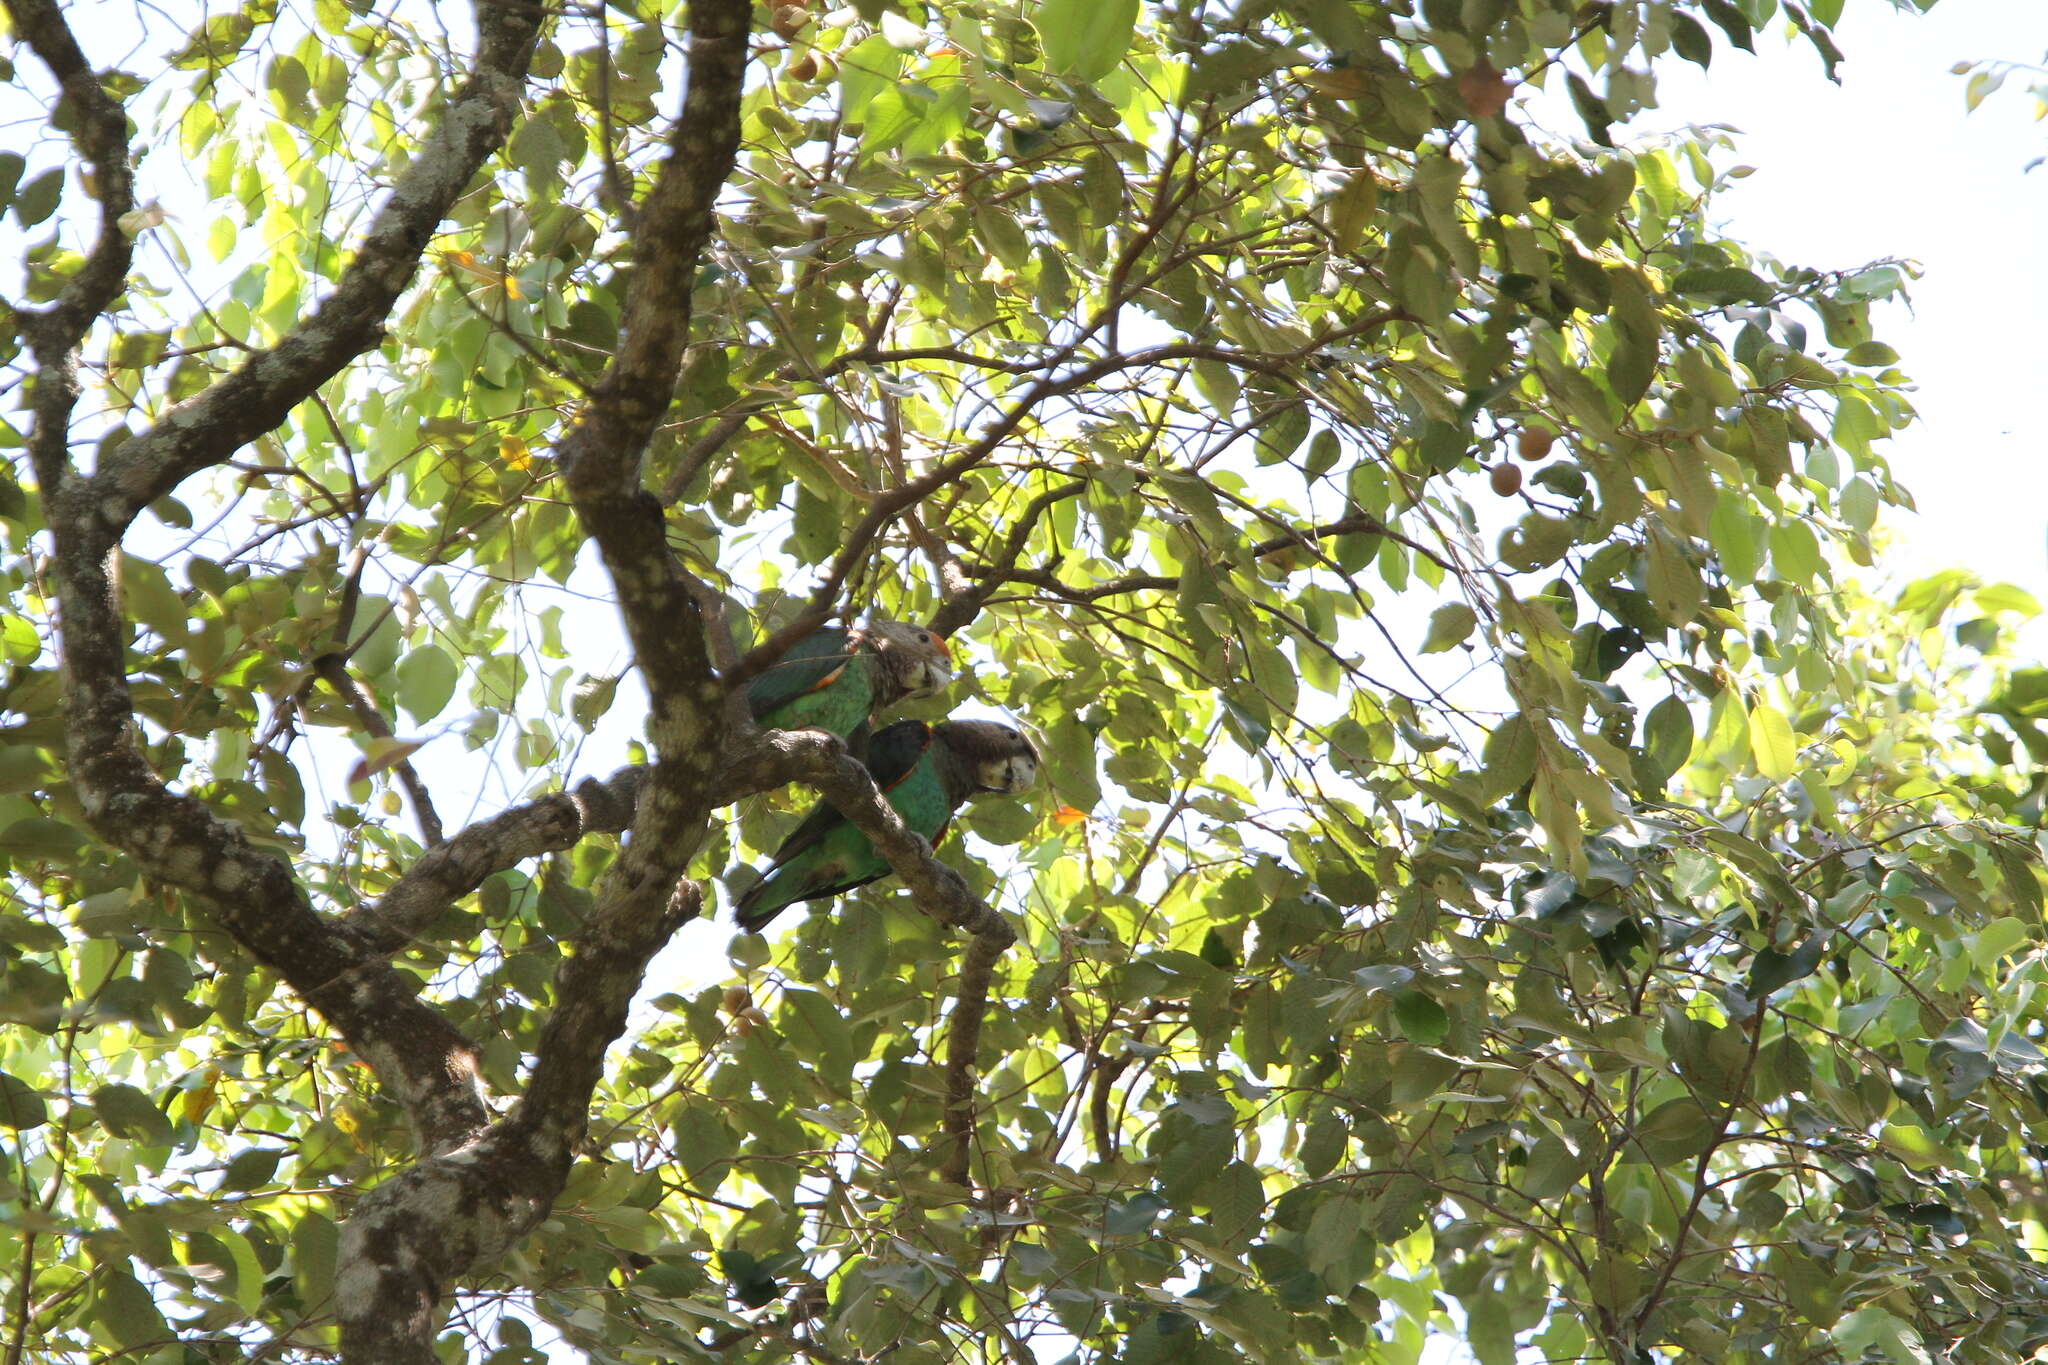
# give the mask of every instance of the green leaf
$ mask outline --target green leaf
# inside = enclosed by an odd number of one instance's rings
[[[215,1193],[228,1193],[255,1189],[271,1182],[283,1152],[274,1148],[250,1148],[235,1155],[230,1161],[224,1171]]]
[[[0,211],[4,211],[12,201],[22,173],[25,168],[25,161],[21,154],[10,151],[0,151]]]
[[[4,1071],[0,1071],[0,1126],[19,1131],[40,1127],[48,1121],[47,1107],[40,1093],[25,1082]]]
[[[445,650],[432,643],[424,643],[407,652],[398,665],[396,699],[417,724],[429,721],[444,710],[453,696],[460,678],[460,667]]]
[[[1831,1336],[1847,1360],[1867,1359],[1872,1350],[1878,1351],[1881,1358],[1897,1365],[1930,1365],[1933,1358],[1925,1348],[1920,1334],[1912,1325],[1874,1305],[1860,1308],[1842,1318],[1832,1329]]]
[[[1719,302],[1769,303],[1775,296],[1775,289],[1750,270],[1732,267],[1682,270],[1671,283],[1677,293],[1707,298]]]
[[[1702,25],[1689,15],[1675,11],[1671,16],[1671,39],[1673,48],[1680,56],[1704,69],[1709,68],[1712,58],[1712,39]]]
[[[1690,557],[1675,538],[1659,526],[1653,526],[1648,540],[1645,584],[1653,604],[1665,621],[1672,625],[1685,625],[1698,613],[1706,589]]]
[[[0,853],[21,861],[68,864],[76,861],[86,837],[71,825],[48,817],[30,816],[16,821],[0,833]]]
[[[1797,750],[1793,729],[1784,714],[1767,703],[1758,703],[1749,713],[1749,737],[1751,750],[1760,773],[1775,781],[1784,781],[1791,777],[1796,768]]]
[[[576,723],[587,733],[594,729],[596,724],[611,709],[620,679],[616,676],[585,676],[578,679],[571,697],[571,714]]]
[[[124,601],[134,617],[153,631],[168,645],[184,644],[188,634],[187,608],[181,596],[171,585],[163,568],[152,562],[123,552],[120,558],[120,579]]]
[[[2025,922],[2016,917],[2006,916],[1992,922],[1976,935],[1970,946],[1971,961],[1981,971],[1989,971],[2005,956],[2031,937],[2031,932]]]
[[[848,123],[859,123],[864,119],[870,102],[885,89],[893,87],[902,69],[904,54],[879,34],[875,34],[845,53],[840,62],[841,115]]]
[[[1878,341],[1864,341],[1848,348],[1843,357],[1844,362],[1851,365],[1867,367],[1882,367],[1894,364],[1899,360],[1898,353],[1890,346]]]
[[[39,174],[18,188],[12,197],[12,205],[18,224],[24,229],[35,227],[50,217],[56,210],[62,190],[64,171],[60,168],[53,168]]]
[[[1666,696],[1652,707],[1645,721],[1644,736],[1644,753],[1656,770],[1666,778],[1676,773],[1688,760],[1694,743],[1695,731],[1690,707],[1678,696]]]
[[[1371,169],[1360,169],[1352,174],[1328,204],[1329,226],[1339,251],[1346,253],[1356,251],[1362,242],[1366,231],[1375,221],[1379,202],[1379,188],[1376,174]]]
[[[1325,1111],[1310,1122],[1297,1155],[1305,1175],[1312,1179],[1318,1179],[1332,1171],[1343,1157],[1349,1142],[1348,1127],[1340,1116],[1330,1111]]]
[[[1402,1035],[1411,1041],[1424,1046],[1435,1046],[1443,1041],[1449,1030],[1448,1016],[1442,1005],[1422,991],[1408,991],[1396,997],[1394,1008],[1396,1023]]]
[[[171,1125],[165,1114],[146,1093],[130,1084],[112,1084],[93,1092],[91,1102],[105,1127],[116,1136],[140,1141],[153,1146],[168,1145],[172,1137]]]
[[[1428,632],[1419,651],[1425,654],[1443,652],[1454,648],[1467,640],[1478,623],[1476,613],[1465,602],[1453,601],[1441,604],[1432,612]]]
[[[1681,1161],[1695,1157],[1714,1138],[1715,1126],[1699,1103],[1689,1098],[1676,1098],[1657,1106],[1636,1125],[1635,1135],[1641,1154],[1658,1163]]]
[[[118,1344],[133,1349],[161,1346],[175,1338],[149,1291],[132,1274],[116,1267],[101,1270],[94,1296],[94,1318]]]
[[[1772,527],[1769,536],[1773,571],[1780,577],[1796,583],[1809,583],[1822,573],[1823,566],[1817,536],[1803,520],[1784,520]]]
[[[1049,69],[1088,82],[1099,81],[1117,69],[1130,45],[1140,8],[1139,0],[1041,0],[1034,18]]]
[[[1142,1236],[1149,1232],[1158,1216],[1170,1207],[1165,1199],[1149,1191],[1141,1191],[1128,1200],[1107,1210],[1104,1222],[1104,1231],[1108,1238]]]
[[[338,1253],[339,1232],[333,1221],[319,1212],[309,1210],[301,1215],[291,1230],[292,1273],[302,1302],[312,1306],[327,1302],[333,1290]]]

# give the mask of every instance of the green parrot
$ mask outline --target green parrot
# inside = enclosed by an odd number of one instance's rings
[[[899,722],[875,733],[865,763],[876,784],[909,829],[937,845],[956,810],[970,796],[985,793],[1015,793],[1035,783],[1039,764],[1038,754],[1023,734],[1010,726],[990,721]],[[735,920],[745,931],[758,931],[791,903],[831,897],[886,876],[889,866],[864,835],[831,805],[821,799],[779,847],[761,877],[735,902]]]
[[[871,712],[904,700],[935,694],[951,680],[950,654],[944,637],[917,626],[877,618],[864,628],[823,627],[798,641],[748,686],[747,699],[752,718],[766,729],[822,729],[850,742],[859,753]]]

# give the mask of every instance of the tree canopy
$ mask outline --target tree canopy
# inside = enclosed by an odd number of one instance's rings
[[[1913,413],[1871,310],[1910,286],[1901,261],[1784,263],[1731,237],[1713,205],[1732,168],[1723,135],[1637,136],[1660,67],[1792,39],[1830,74],[1843,0],[977,0],[424,5],[246,0],[176,32],[162,10],[7,0],[5,211],[0,603],[0,1363],[683,1361],[1415,1362],[1441,1333],[1482,1361],[2019,1361],[2048,1341],[2041,806],[2048,672],[2009,653],[2032,598],[1957,570],[1903,585],[1882,578],[1883,511],[1908,504],[1881,446]],[[958,678],[902,716],[1007,718],[1043,760],[1036,792],[970,803],[937,850],[916,838],[837,739],[751,723],[747,686],[821,625],[873,615],[946,635]],[[841,810],[897,874],[751,934],[725,933],[733,900],[815,799]],[[677,935],[724,950],[649,968]]]

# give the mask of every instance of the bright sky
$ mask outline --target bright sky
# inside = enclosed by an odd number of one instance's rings
[[[1739,129],[1739,159],[1757,168],[1718,202],[1730,234],[1781,259],[1827,269],[1894,255],[1919,261],[1927,273],[1912,289],[1913,307],[1874,319],[1874,331],[1899,351],[1922,419],[1889,447],[1895,473],[1918,500],[1921,517],[1903,521],[1891,565],[1915,573],[1955,563],[2022,584],[2048,601],[2048,471],[2042,458],[2048,442],[2020,400],[2043,382],[2038,320],[2048,315],[2048,260],[2041,248],[2048,217],[2048,166],[2026,174],[2025,165],[2048,152],[2048,122],[2034,122],[2034,101],[2018,78],[1967,115],[1955,63],[1988,59],[2041,63],[2048,52],[2048,6],[2033,0],[1945,0],[1925,16],[1893,12],[1873,0],[1855,0],[1845,10],[1836,41],[1845,54],[1839,88],[1824,81],[1817,55],[1803,42],[1750,57],[1719,45],[1710,73],[1674,60],[1662,72],[1657,126],[1718,122]]]

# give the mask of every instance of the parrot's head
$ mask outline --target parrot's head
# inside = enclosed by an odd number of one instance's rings
[[[978,793],[1012,794],[1030,787],[1037,781],[1039,758],[1036,750],[1020,731],[1006,724],[988,721],[951,721],[940,725],[941,738],[969,760]]]
[[[904,688],[907,700],[933,696],[951,683],[953,675],[949,648],[945,637],[920,626],[876,618],[867,629],[876,649],[887,661],[891,670]]]

